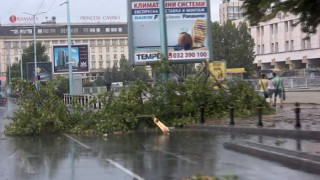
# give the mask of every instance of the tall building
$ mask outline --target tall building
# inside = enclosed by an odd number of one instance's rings
[[[119,61],[122,57],[126,57],[128,60],[128,32],[127,23],[97,23],[95,24],[71,24],[71,34],[72,44],[88,44],[89,48],[89,62],[90,72],[82,75],[84,78],[90,80],[94,80],[98,77],[103,75],[107,67],[119,66]],[[33,25],[0,25],[0,76],[5,76],[6,74],[7,65],[19,62],[20,60],[20,41],[19,36],[21,32],[21,45],[23,49],[33,44]],[[48,23],[36,24],[36,41],[42,43],[47,48],[46,53],[49,57],[51,62],[53,60],[53,45],[67,44],[67,24],[63,24],[52,22],[46,22]],[[61,52],[59,55],[59,65],[64,66],[67,61],[67,56],[65,52]]]
[[[219,12],[220,20],[220,24],[222,24],[228,20],[232,20],[241,19],[243,18],[242,12],[243,12],[241,7],[243,3],[243,0],[223,0],[223,3],[219,5]]]

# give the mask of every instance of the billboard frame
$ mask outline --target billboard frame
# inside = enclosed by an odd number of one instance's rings
[[[73,66],[72,67],[72,73],[89,73],[90,71],[89,47],[89,45],[87,44],[74,44],[72,45],[71,46],[72,56],[75,62]],[[53,45],[52,48],[53,57],[52,62],[52,73],[55,74],[68,74],[69,72],[68,57],[67,58],[68,52],[68,45],[66,44],[61,44],[57,45]]]
[[[189,49],[183,49],[183,51],[176,50],[175,46],[172,51],[172,46],[169,42],[168,48],[171,47],[171,50],[168,50],[168,59],[174,64],[178,64],[197,63],[209,60],[213,57],[212,44],[211,42],[212,38],[211,30],[210,5],[210,0],[165,0],[166,11],[170,12],[167,3],[193,2],[205,2],[205,6],[200,8],[192,7],[195,11],[198,10],[199,12],[199,17],[206,17],[201,19],[201,20],[205,22],[206,28],[206,34],[205,38],[206,44],[206,51],[203,52],[207,53],[205,57],[201,58],[200,54],[193,54],[198,52],[200,53],[204,51],[201,51]],[[148,58],[154,58],[151,60],[147,60],[137,61],[136,57],[137,55],[137,46],[134,41],[141,38],[135,38],[134,32],[136,31],[135,27],[135,23],[133,19],[134,15],[133,15],[136,9],[132,9],[133,3],[149,3],[153,4],[159,2],[159,0],[128,0],[127,6],[128,22],[128,37],[129,55],[130,65],[148,65],[160,60],[161,48],[159,42],[159,49],[155,49],[153,54],[146,54]],[[185,20],[167,20],[170,13],[166,13],[167,30],[167,34],[171,32],[168,22],[173,21],[175,22],[184,21],[186,22],[197,21],[193,18]],[[154,8],[154,13],[149,15],[159,16],[159,4],[158,8]],[[175,14],[181,18],[182,14],[177,12],[179,9],[183,11],[188,8],[176,8],[177,10]],[[144,36],[148,33],[155,33],[146,31],[142,36]],[[186,57],[187,53],[192,57]],[[158,35],[160,40],[160,33],[156,35]],[[159,30],[160,28],[160,20],[159,22]],[[181,53],[181,58],[176,56],[180,56]],[[146,14],[145,17],[149,17]],[[154,52],[158,50],[158,53]],[[174,56],[177,58],[172,58]],[[148,46],[145,48],[148,49]],[[156,12],[158,9],[158,13]],[[134,18],[140,18],[139,17]],[[169,39],[169,37],[166,38]],[[143,47],[142,50],[143,53]]]

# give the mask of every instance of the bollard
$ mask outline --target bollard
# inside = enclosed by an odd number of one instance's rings
[[[257,126],[263,127],[261,126],[263,126],[262,119],[262,104],[260,103],[258,103],[257,109],[258,117],[258,121]]]
[[[300,105],[297,101],[295,104],[295,108],[296,120],[295,128],[300,128],[301,127],[300,120]]]
[[[230,103],[228,107],[229,108],[230,120],[229,125],[235,125],[234,120],[234,108],[232,103]]]
[[[204,116],[204,103],[202,102],[201,101],[199,105],[200,115],[200,123],[203,124],[205,123]]]

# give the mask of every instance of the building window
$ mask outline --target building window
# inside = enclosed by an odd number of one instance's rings
[[[276,42],[275,45],[275,52],[278,53],[279,51],[278,42]]]
[[[17,55],[18,55],[19,52],[18,49],[14,49],[14,54]]]
[[[120,39],[119,42],[121,46],[125,45],[125,40],[124,39]]]
[[[90,28],[90,32],[92,33],[96,32],[96,29],[94,28]]]
[[[121,58],[125,58],[125,55],[123,54],[121,54]]]
[[[117,28],[111,28],[111,32],[117,32]]]
[[[74,33],[78,33],[79,31],[79,29],[78,28],[74,28],[70,30]]]
[[[38,34],[42,34],[42,29],[38,29],[37,33],[38,31]]]
[[[307,49],[311,49],[311,47],[310,38],[306,38],[302,39],[302,44],[301,42],[302,48],[302,50]]]
[[[49,29],[43,29],[43,33],[46,34],[50,33],[49,32]]]
[[[260,54],[260,45],[258,45],[257,48],[257,54]]]
[[[99,39],[98,42],[97,40],[98,46],[102,46],[103,44],[103,40]]]
[[[110,45],[110,40],[108,39],[105,40],[105,45],[108,46]]]
[[[99,69],[102,69],[103,67],[103,63],[101,62],[99,62]]]
[[[278,24],[274,24],[274,34],[276,34],[277,36],[278,32]]]
[[[60,40],[60,44],[66,44],[66,41],[64,40]]]
[[[117,58],[117,54],[114,54],[114,60],[115,60],[119,59]]]
[[[270,32],[272,36],[274,33],[274,31],[273,24],[270,24]]]
[[[91,47],[91,53],[95,53],[95,47]]]
[[[82,41],[84,44],[88,44],[88,40],[84,40]]]
[[[293,51],[294,49],[294,40],[291,40],[290,43],[290,50]]]
[[[294,29],[293,20],[290,20],[289,22],[290,30],[293,31]]]
[[[113,52],[117,52],[117,47],[115,46],[113,46]]]
[[[289,51],[289,41],[285,41],[285,51]]]
[[[112,39],[112,45],[115,45],[113,46],[118,45],[118,40],[116,39]]]
[[[106,61],[110,61],[110,55],[108,53],[106,56]]]
[[[60,33],[63,34],[67,33],[66,32],[66,29],[62,28],[64,29],[60,29]]]
[[[260,27],[257,27],[257,37],[260,37]]]
[[[110,50],[109,46],[106,46],[106,52],[110,52]]]
[[[118,30],[118,32],[122,32],[123,31],[122,27],[119,27]]]
[[[89,28],[83,28],[83,32],[86,33],[90,32],[89,31]]]
[[[102,47],[99,47],[99,53],[102,53]]]
[[[106,63],[106,67],[108,68],[112,67],[110,65],[110,61],[107,61]]]
[[[102,61],[103,60],[103,56],[101,55],[99,55],[99,61]]]
[[[95,61],[95,55],[91,55],[91,61]]]
[[[99,33],[101,32],[101,29],[100,28],[96,28],[96,32]]]
[[[260,27],[261,31],[261,37],[265,36],[264,35],[264,27],[262,26]]]
[[[121,46],[121,52],[124,52],[124,46]]]
[[[271,43],[271,48],[270,46],[271,52],[272,53],[274,53],[274,43]]]
[[[91,46],[95,46],[96,44],[95,40],[90,40],[90,44]]]
[[[284,24],[285,28],[284,26],[285,29],[285,32],[288,32],[289,28],[288,23],[288,21],[283,22],[286,24]]]
[[[107,33],[111,31],[110,28],[105,28],[105,30]]]
[[[92,61],[94,62],[91,62],[91,65],[92,69],[96,69],[96,62]]]
[[[80,44],[82,42],[79,40],[75,40],[75,44]]]
[[[14,60],[16,64],[17,63],[19,62],[18,57],[13,58],[16,60]]]
[[[261,49],[261,54],[264,54],[264,44],[262,44]]]

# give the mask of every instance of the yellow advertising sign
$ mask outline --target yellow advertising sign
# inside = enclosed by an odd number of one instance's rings
[[[215,86],[214,85],[214,89],[219,89],[219,87],[221,87],[225,88],[226,86],[225,82],[226,74],[226,62],[224,61],[215,61],[210,63],[209,62],[209,67],[210,75],[216,83],[217,84],[219,85]]]

